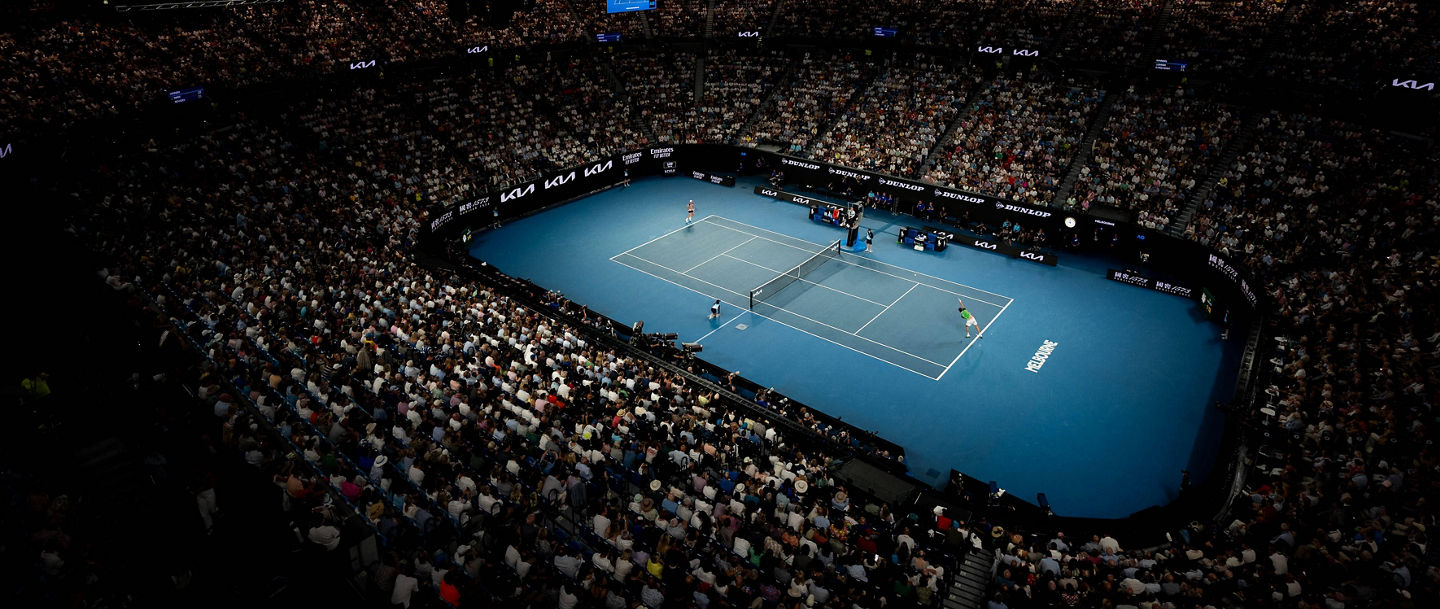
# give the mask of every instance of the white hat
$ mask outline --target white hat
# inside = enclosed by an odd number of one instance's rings
[[[654,491],[658,492],[662,487],[662,483],[657,479],[650,481],[649,488]]]
[[[804,493],[808,491],[808,484],[806,480],[797,478],[794,483],[794,487],[798,493]]]
[[[374,464],[377,467],[382,467],[388,463],[388,457],[382,454],[376,457]]]

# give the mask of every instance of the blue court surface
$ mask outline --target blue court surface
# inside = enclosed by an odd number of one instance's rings
[[[895,244],[895,229],[917,221],[871,210],[862,223],[876,234],[874,252],[833,249],[845,231],[808,220],[804,207],[752,194],[750,179],[729,188],[681,178],[652,177],[477,234],[470,253],[513,276],[524,277],[626,324],[643,319],[649,332],[677,332],[682,341],[704,344],[703,358],[904,446],[912,475],[935,485],[943,485],[951,468],[991,481],[1030,502],[1042,491],[1060,516],[1115,518],[1174,499],[1185,468],[1199,481],[1209,470],[1224,421],[1213,404],[1231,394],[1239,344],[1223,342],[1192,301],[1108,281],[1105,261],[1066,254],[1055,268],[956,246],[941,253],[917,251]],[[968,339],[956,303],[961,300],[979,323]],[[685,223],[685,204],[696,200],[695,222]],[[709,319],[709,307],[717,299],[722,302],[720,319]],[[750,311],[750,293],[758,288],[757,305]]]

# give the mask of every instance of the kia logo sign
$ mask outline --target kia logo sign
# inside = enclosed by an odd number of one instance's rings
[[[767,196],[773,197],[777,197],[778,193],[775,191],[767,189],[761,189],[760,194]]]
[[[761,35],[759,31],[737,31],[737,37],[744,38],[757,38]]]
[[[374,68],[377,64],[377,60],[368,60],[370,61],[353,62],[349,64],[349,69],[352,70]]]
[[[1017,49],[1012,50],[1012,55],[1019,56],[1029,56],[1034,57],[1039,56],[1039,52],[1035,50]]]
[[[5,158],[13,154],[13,143],[7,143],[2,147],[0,147],[0,159]]]
[[[1415,90],[1434,90],[1435,86],[1435,82],[1420,84],[1415,80],[1408,80],[1392,79],[1392,86],[1395,87],[1407,88]]]
[[[994,54],[998,54],[1003,52],[1003,47],[979,46],[977,49],[978,52],[983,53]]]
[[[997,250],[999,245],[979,240],[975,240],[972,245],[977,248],[991,250]]]
[[[506,193],[501,193],[501,202],[505,202],[525,196],[534,192],[535,183],[531,183],[522,189],[518,187]]]
[[[557,176],[544,180],[544,189],[549,189],[556,186],[563,185],[571,180],[575,178],[576,173],[572,171],[567,175]]]
[[[584,176],[588,177],[607,171],[613,167],[613,161],[606,161],[603,165],[597,164],[584,169]]]
[[[466,49],[466,54],[476,54],[487,53],[489,49],[488,45],[484,45],[480,46],[470,47]]]

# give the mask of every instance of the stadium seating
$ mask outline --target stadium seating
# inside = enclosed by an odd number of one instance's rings
[[[1083,1],[675,2],[646,15],[606,15],[597,3],[543,0],[508,20],[454,20],[437,0],[298,1],[187,13],[182,19],[18,9],[0,37],[0,106],[14,142],[82,137],[90,125],[143,119],[173,89],[202,83],[218,92],[213,125],[193,138],[161,134],[48,190],[74,206],[73,232],[106,260],[107,283],[160,310],[206,367],[199,384],[240,459],[273,475],[299,514],[323,507],[310,540],[322,547],[335,523],[344,544],[374,533],[386,552],[373,577],[377,598],[416,575],[431,605],[453,592],[468,606],[557,606],[582,597],[589,606],[880,606],[941,605],[957,565],[973,547],[995,554],[990,607],[1404,607],[1436,603],[1437,573],[1426,531],[1435,525],[1432,420],[1440,325],[1434,314],[1440,154],[1425,141],[1308,109],[1241,108],[1224,86],[1198,90],[1133,76],[1156,56],[1192,60],[1207,78],[1252,73],[1352,91],[1372,86],[1377,66],[1414,71],[1434,64],[1436,9],[1428,3],[1377,0],[1337,3]],[[862,452],[892,459],[844,429],[752,392],[742,404],[708,388],[726,380],[683,374],[606,343],[611,327],[558,294],[535,294],[531,286],[423,265],[411,256],[432,210],[584,160],[657,142],[774,145],[791,154],[1044,206],[1125,208],[1146,228],[1170,230],[1240,261],[1273,301],[1262,379],[1270,415],[1236,414],[1271,434],[1245,489],[1217,527],[1198,522],[1164,548],[1131,548],[1123,528],[1073,540],[1051,531],[990,535],[1003,522],[917,515],[836,483],[833,466]],[[1040,49],[1044,58],[1116,70],[1102,79],[1061,64],[949,57],[939,49],[990,43]],[[833,48],[728,45],[737,30],[838,43]],[[596,52],[594,29],[686,42]],[[875,25],[897,25],[904,48],[866,54]],[[1230,164],[1218,162],[1250,111],[1256,128]],[[377,60],[386,77],[351,76],[348,64]],[[1209,197],[1192,201],[1198,183],[1217,170],[1221,177]],[[239,107],[282,91],[273,113]],[[495,62],[463,57],[472,45],[491,45]],[[1193,221],[1177,226],[1185,205],[1197,207]]]

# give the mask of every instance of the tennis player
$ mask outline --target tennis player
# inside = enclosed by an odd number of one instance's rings
[[[718,319],[720,316],[720,300],[715,300],[715,301],[710,308],[709,319]]]
[[[692,222],[695,211],[695,205],[693,200],[689,200],[687,207],[687,217],[685,221],[688,224]]]
[[[984,338],[980,334],[980,330],[978,322],[972,314],[968,310],[961,299],[957,299],[959,306],[958,310],[965,324],[966,337],[970,338],[970,329],[972,326],[976,328],[976,333],[977,337]]]

